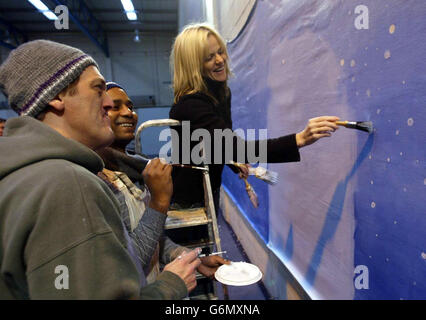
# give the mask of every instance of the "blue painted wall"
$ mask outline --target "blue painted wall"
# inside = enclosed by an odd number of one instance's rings
[[[258,1],[246,26],[238,38],[228,45],[235,78],[231,81],[234,128],[268,128],[268,136],[273,137],[301,131],[309,118],[324,115],[336,115],[345,120],[372,121],[375,129],[373,134],[341,128],[331,138],[322,140],[301,150],[302,162],[269,165],[281,175],[279,185],[271,187],[253,178],[249,179],[259,196],[262,206],[257,210],[251,207],[242,182],[229,170],[225,171],[224,184],[260,235],[314,299],[426,299],[426,201],[426,108],[426,18],[426,2],[414,0],[367,0],[363,1],[311,0],[287,1]]]

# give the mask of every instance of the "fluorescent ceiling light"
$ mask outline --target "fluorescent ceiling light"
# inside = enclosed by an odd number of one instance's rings
[[[50,20],[57,20],[58,18],[42,1],[38,0],[28,0],[28,2],[29,2],[40,11],[43,15]]]
[[[134,21],[132,20],[137,20],[137,16],[135,12],[126,12],[127,17],[128,19]]]
[[[128,19],[131,20],[137,20],[137,16],[136,12],[134,8],[134,6],[131,0],[121,0],[122,5],[126,13]]]

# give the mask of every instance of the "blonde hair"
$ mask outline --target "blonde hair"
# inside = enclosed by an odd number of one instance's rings
[[[216,39],[226,55],[225,66],[228,79],[231,74],[229,66],[229,58],[225,42],[216,30],[211,26],[205,23],[188,24],[175,39],[172,50],[170,60],[170,64],[173,76],[174,103],[178,102],[180,98],[184,95],[200,92],[204,93],[212,97],[216,103],[216,100],[209,92],[203,79],[204,62],[209,53],[208,42],[208,36],[213,35]],[[226,80],[223,87],[227,88],[227,82]]]

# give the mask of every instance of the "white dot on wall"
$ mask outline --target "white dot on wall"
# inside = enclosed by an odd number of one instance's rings
[[[397,221],[394,221],[394,224],[397,224]]]
[[[396,28],[394,24],[390,25],[389,29],[389,33],[392,34],[394,33]]]
[[[396,130],[395,133],[397,135],[399,135],[399,130]]]
[[[283,65],[287,62],[283,59],[282,61],[281,61],[282,66]]]
[[[404,155],[403,154],[403,152],[400,152],[400,156]]]
[[[426,260],[426,253],[424,252],[422,252],[421,255],[422,258]]]
[[[345,63],[345,60],[343,59],[340,60],[340,65],[343,67]]]
[[[366,90],[366,95],[369,97],[371,97],[371,90],[369,89]]]
[[[364,66],[367,66],[367,63],[364,63]]]
[[[384,58],[387,59],[389,59],[391,56],[390,50],[386,50],[384,54]]]
[[[415,282],[414,280],[413,285],[416,286],[416,281]]]
[[[384,259],[387,261],[385,262],[389,262],[390,259],[388,258]]]
[[[378,234],[375,235],[377,239],[379,236]]]
[[[367,157],[371,160],[372,159],[372,155],[371,154]]]
[[[355,60],[352,59],[350,63],[351,68],[352,67],[355,67],[356,63]]]
[[[390,157],[389,157],[385,160],[389,163],[391,162],[391,161]]]
[[[370,184],[373,185],[374,183],[373,179],[372,181],[371,179]]]
[[[369,258],[372,259],[372,256],[370,254]]]
[[[381,110],[382,109],[377,109],[376,113],[379,114],[380,114]]]
[[[404,84],[405,86],[406,82],[405,79],[404,81],[403,79],[402,84]]]
[[[404,192],[407,192],[407,188],[405,186],[403,189]]]
[[[375,208],[376,207],[376,203],[374,202],[375,201],[371,202],[371,208]]]
[[[407,121],[407,125],[409,126],[413,126],[414,122],[413,118],[409,118]]]

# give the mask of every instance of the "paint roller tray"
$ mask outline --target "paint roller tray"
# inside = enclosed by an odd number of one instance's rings
[[[262,273],[258,267],[252,264],[244,262],[231,262],[231,265],[223,265],[218,268],[215,274],[215,278],[220,282],[227,285],[238,286],[244,286],[254,284],[262,278]]]

